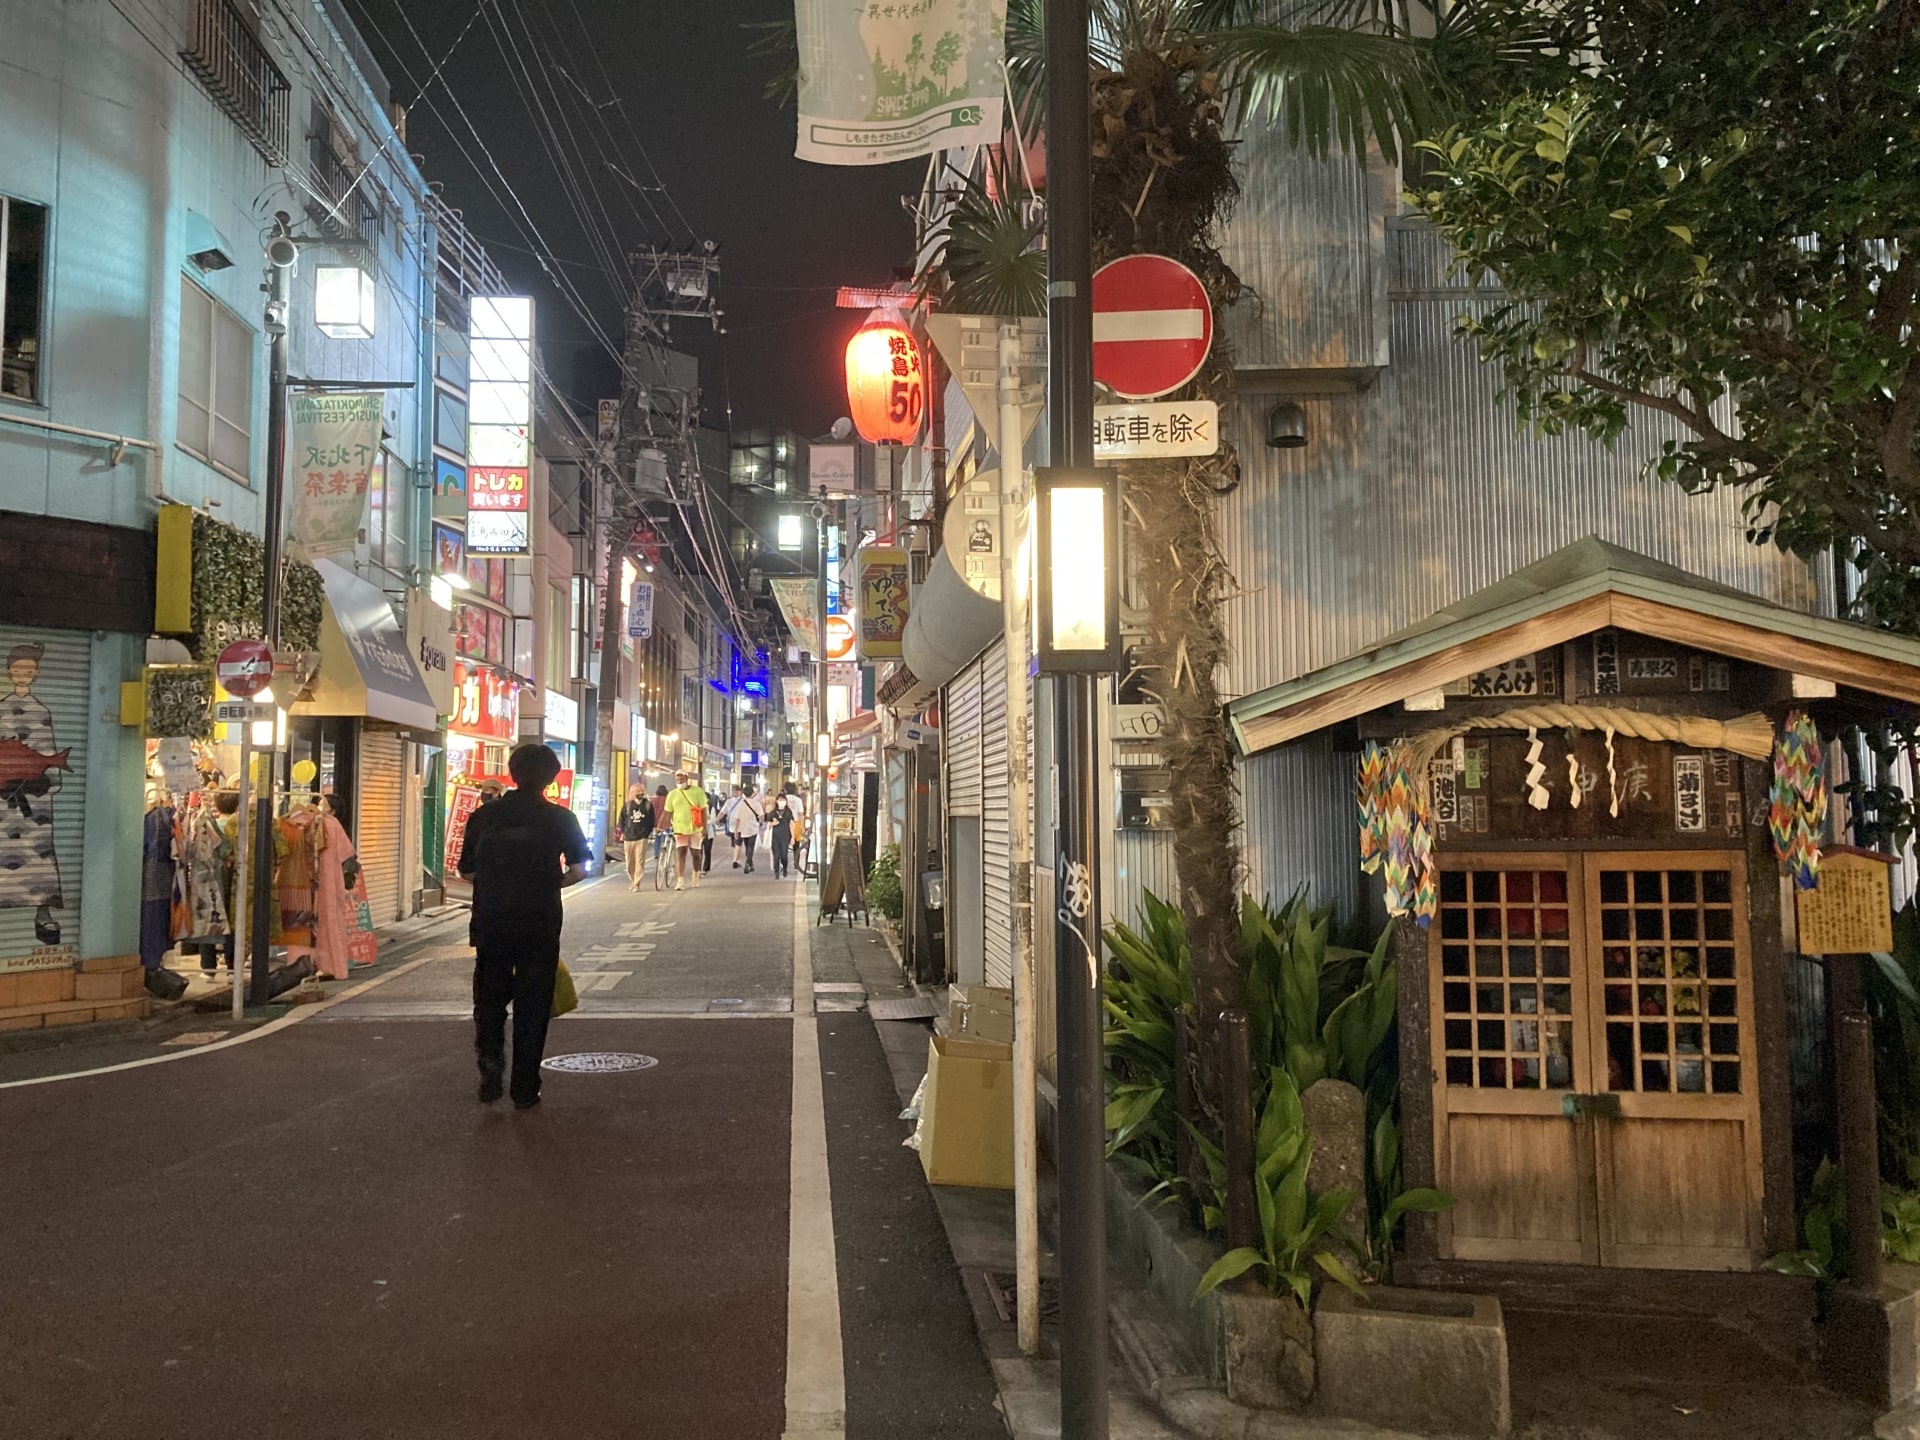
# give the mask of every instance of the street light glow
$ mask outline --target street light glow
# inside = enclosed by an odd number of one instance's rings
[[[375,303],[375,284],[373,276],[367,271],[352,265],[320,265],[315,269],[315,321],[322,333],[335,340],[371,340],[374,335]]]

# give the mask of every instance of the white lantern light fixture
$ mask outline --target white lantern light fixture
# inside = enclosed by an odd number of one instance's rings
[[[1036,491],[1035,536],[1036,586],[1035,620],[1037,669],[1042,673],[1110,673],[1119,669],[1122,649],[1119,621],[1119,529],[1117,472],[1110,468],[1037,467],[1034,472]]]
[[[832,738],[829,734],[822,732],[816,736],[816,764],[823,769],[831,763],[832,755]]]
[[[777,545],[780,550],[789,552],[802,550],[804,540],[804,519],[799,513],[783,513],[778,517],[777,528]]]
[[[315,269],[315,322],[324,335],[337,340],[371,340],[374,335],[375,305],[375,282],[371,273],[356,266],[322,265]]]

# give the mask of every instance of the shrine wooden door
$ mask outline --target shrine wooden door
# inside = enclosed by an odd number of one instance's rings
[[[1439,1223],[1442,1254],[1455,1258],[1674,1268],[1749,1268],[1758,1242],[1759,1153],[1751,1057],[1751,1007],[1742,856],[1717,851],[1653,854],[1495,854],[1441,858],[1440,909],[1429,939],[1437,1184],[1457,1199]]]

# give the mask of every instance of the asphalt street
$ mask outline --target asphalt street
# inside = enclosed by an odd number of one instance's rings
[[[798,908],[799,883],[721,869],[687,893],[629,892],[621,875],[570,891],[563,951],[582,991],[581,1011],[553,1025],[547,1055],[644,1055],[645,1069],[548,1072],[542,1106],[524,1113],[475,1101],[469,1013],[470,959],[455,928],[373,983],[241,1042],[172,1048],[174,1059],[0,1089],[0,1263],[11,1284],[0,1314],[0,1437],[74,1437],[783,1437],[794,1396],[841,1396],[837,1436],[1005,1436],[959,1275],[900,1122],[881,1044],[845,978],[819,982],[831,1015],[793,1014],[797,941],[805,1012],[824,939]],[[789,1314],[813,1324],[838,1313],[838,1346],[789,1334]],[[824,1273],[789,1242],[816,1235],[835,1252]],[[794,1064],[818,1054],[812,1101]],[[39,1055],[33,1075],[58,1072],[58,1057]]]

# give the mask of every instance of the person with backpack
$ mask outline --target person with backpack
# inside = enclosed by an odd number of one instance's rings
[[[657,825],[652,802],[647,796],[643,782],[636,782],[630,788],[629,795],[619,814],[618,822],[623,843],[630,891],[638,891],[646,869],[647,842]]]
[[[701,847],[706,836],[710,801],[706,792],[683,770],[675,775],[676,785],[665,799],[665,817],[672,829],[676,851],[676,892],[687,889],[686,874],[691,863],[695,887],[699,885],[702,859]]]
[[[506,1071],[505,1028],[509,1005],[513,1014],[512,1073],[507,1089],[516,1109],[529,1109],[539,1101],[541,1063],[552,1008],[563,920],[561,891],[585,877],[591,849],[573,812],[542,797],[561,769],[558,757],[546,745],[531,743],[516,748],[509,757],[509,772],[516,788],[470,815],[456,869],[474,885],[470,932],[476,953],[473,987],[476,1056],[480,1073],[479,1100],[487,1104],[501,1098]]]
[[[744,857],[744,872],[753,874],[756,842],[764,823],[764,811],[755,797],[753,787],[749,786],[743,789],[733,802],[730,829],[736,852]]]
[[[788,805],[788,797],[783,792],[776,797],[772,812],[768,817],[769,828],[768,832],[773,861],[773,873],[776,878],[785,878],[788,872],[792,843],[792,813]]]
[[[722,803],[718,815],[719,825],[730,841],[732,868],[741,869],[742,857],[740,840],[733,827],[733,814],[740,804],[743,792],[740,784],[734,784],[731,788],[729,797]]]

